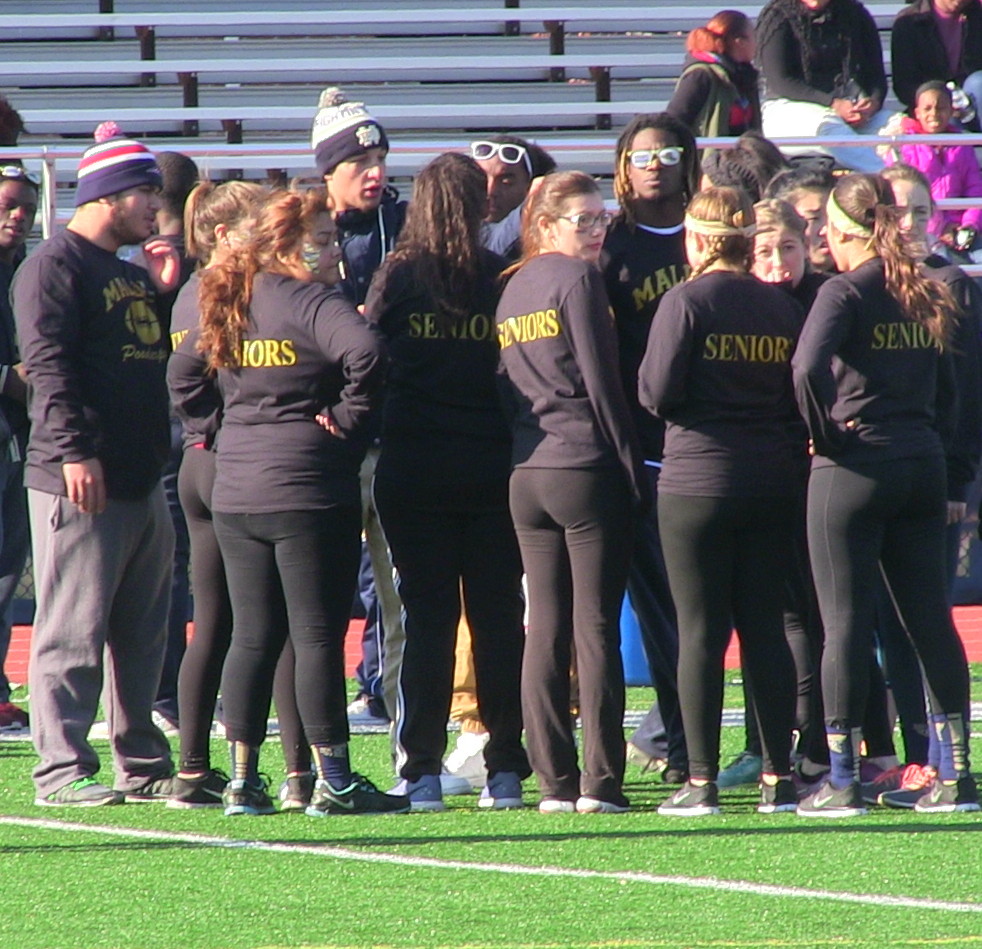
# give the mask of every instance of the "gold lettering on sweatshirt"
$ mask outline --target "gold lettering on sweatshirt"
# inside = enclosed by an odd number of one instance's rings
[[[289,339],[278,340],[274,339],[247,339],[242,341],[239,358],[239,365],[244,368],[260,368],[289,367],[297,364],[297,357],[293,340]]]
[[[703,358],[710,361],[765,363],[789,363],[794,342],[790,337],[752,334],[714,334],[707,335],[703,350]]]
[[[436,340],[449,338],[457,340],[474,341],[487,341],[493,339],[493,321],[488,315],[480,313],[460,317],[445,328],[438,322],[435,313],[424,313],[412,312],[408,319],[410,337],[416,339]]]
[[[872,350],[905,350],[926,349],[935,347],[935,341],[926,327],[919,323],[910,320],[898,322],[874,324],[871,347]]]
[[[688,265],[673,264],[658,269],[646,277],[643,282],[632,290],[633,300],[637,311],[644,309],[647,304],[659,299],[669,290],[676,285],[684,281],[691,269]]]
[[[556,309],[552,308],[508,318],[500,323],[497,328],[499,346],[502,350],[513,344],[524,344],[547,338],[554,338],[561,335],[561,328]]]

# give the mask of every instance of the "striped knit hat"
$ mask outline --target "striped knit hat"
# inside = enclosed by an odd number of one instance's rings
[[[360,102],[349,102],[343,92],[336,87],[329,87],[321,93],[312,128],[311,145],[314,151],[318,173],[322,176],[331,174],[340,162],[355,158],[375,146],[388,152],[388,140],[384,129],[368,112],[364,104]]]
[[[78,167],[78,182],[75,201],[76,207],[131,188],[147,185],[159,188],[162,183],[162,177],[153,155],[143,144],[125,137],[115,122],[108,121],[99,125],[94,134],[96,144],[85,151]]]

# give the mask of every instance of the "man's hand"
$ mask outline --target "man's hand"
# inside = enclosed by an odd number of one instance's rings
[[[98,458],[92,458],[80,462],[64,463],[62,467],[69,501],[75,504],[81,513],[92,514],[102,513],[106,506],[106,492],[103,468]]]
[[[858,110],[857,105],[850,99],[834,99],[831,104],[832,109],[843,121],[852,126],[859,124],[865,121],[864,115]]]
[[[869,121],[879,110],[881,104],[878,97],[863,97],[854,104],[854,109],[860,114],[862,123]]]
[[[967,502],[947,501],[947,517],[946,524],[951,525],[958,524],[965,518],[967,511]]]
[[[166,239],[155,237],[148,240],[142,247],[147,271],[156,289],[162,294],[176,289],[180,275],[180,258],[173,246]]]

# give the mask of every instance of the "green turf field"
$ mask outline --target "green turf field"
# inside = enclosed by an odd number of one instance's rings
[[[626,949],[636,947],[808,947],[982,947],[982,815],[927,817],[887,810],[844,822],[812,822],[789,815],[758,816],[751,788],[722,792],[723,816],[699,819],[662,819],[653,810],[668,792],[655,780],[629,767],[627,792],[636,808],[628,815],[542,816],[535,812],[478,812],[474,798],[450,798],[447,814],[313,819],[298,816],[224,818],[219,811],[174,811],[157,804],[83,809],[33,807],[29,772],[34,759],[30,743],[0,741],[0,851],[4,869],[0,945],[14,949],[221,949],[225,947],[390,947],[394,949]],[[386,736],[370,735],[352,740],[355,764],[384,786],[391,777]],[[263,766],[279,783],[283,761],[274,739],[264,751]],[[739,751],[741,729],[724,729],[725,755]],[[215,741],[215,763],[225,765],[225,745]],[[982,742],[974,743],[975,761],[982,761]],[[537,800],[530,780],[525,801]]]

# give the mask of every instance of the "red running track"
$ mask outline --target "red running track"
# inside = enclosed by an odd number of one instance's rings
[[[955,607],[954,616],[956,627],[963,640],[970,662],[982,662],[982,605]],[[26,683],[31,626],[14,626],[5,667],[6,675],[11,682],[21,684]],[[360,639],[364,624],[362,620],[352,620],[345,643],[346,673],[352,676],[361,656]],[[726,668],[736,668],[739,664],[737,647],[733,640],[726,655]],[[190,623],[188,629],[189,637],[194,631]]]

